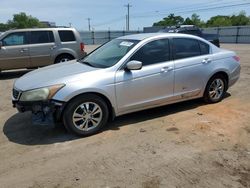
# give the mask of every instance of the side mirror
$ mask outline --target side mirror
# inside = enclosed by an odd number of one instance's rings
[[[1,49],[3,45],[2,41],[0,41],[0,49]]]
[[[142,62],[134,60],[130,61],[129,61],[126,66],[126,69],[129,70],[140,70],[142,67]]]

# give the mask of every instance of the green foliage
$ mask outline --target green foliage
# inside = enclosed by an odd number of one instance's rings
[[[9,30],[9,25],[1,23],[0,24],[0,32],[2,32],[8,30]]]
[[[181,24],[188,25],[195,25],[201,27],[211,27],[228,26],[232,26],[249,25],[250,23],[250,17],[248,17],[244,11],[242,11],[237,15],[227,16],[223,15],[219,15],[212,17],[206,22],[202,21],[200,18],[200,16],[194,13],[195,14],[192,14],[191,18],[187,17],[185,20],[184,18],[180,16],[175,16],[174,14],[170,14],[168,17],[162,18],[164,19],[160,21],[153,24],[153,26],[166,26],[183,25]]]
[[[230,16],[225,16],[219,15],[217,16],[212,17],[207,21],[206,26],[208,27],[212,27],[227,26],[232,26],[232,24]]]
[[[235,15],[231,16],[231,22],[233,26],[247,25],[250,24],[250,17],[248,17],[246,16],[246,12],[242,11],[238,14],[240,15]]]
[[[205,24],[205,22],[200,19],[200,16],[194,13],[195,14],[192,14],[191,18],[187,17],[184,22],[183,24],[186,25],[195,25],[201,27],[203,27]]]
[[[176,16],[173,14],[171,14],[167,17],[163,18],[163,20],[153,24],[153,26],[167,26],[178,25],[183,24],[184,20],[181,16]]]
[[[8,21],[6,24],[2,23],[0,23],[0,31],[4,31],[10,29],[18,29],[27,28],[40,27],[44,27],[44,25],[40,23],[40,22],[37,18],[30,16],[26,15],[25,13],[21,12],[21,13],[13,15],[13,19]]]

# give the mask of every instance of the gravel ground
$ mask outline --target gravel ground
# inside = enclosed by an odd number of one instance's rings
[[[250,187],[250,84],[250,45],[226,45],[221,47],[236,51],[241,58],[242,71],[240,81],[230,89],[225,99],[218,104],[206,105],[199,100],[190,101],[144,111],[123,116],[108,124],[104,131],[99,134],[85,138],[78,138],[66,133],[63,127],[54,128],[31,125],[30,113],[18,114],[11,104],[11,91],[14,80],[27,72],[27,70],[6,72],[0,75],[0,125],[2,130],[0,134],[0,187],[20,188],[25,187],[108,187],[112,188],[133,187],[155,188],[160,187],[228,187],[232,188],[245,187]],[[95,46],[87,46],[87,50],[95,49]]]

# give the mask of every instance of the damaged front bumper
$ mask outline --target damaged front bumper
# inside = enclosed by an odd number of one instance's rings
[[[13,102],[13,107],[17,108],[18,111],[21,112],[31,111],[32,113],[32,120],[33,124],[44,125],[55,125],[56,122],[60,121],[62,112],[65,104],[64,102],[54,100],[44,101],[28,101],[30,102],[14,101],[13,99],[12,104]]]

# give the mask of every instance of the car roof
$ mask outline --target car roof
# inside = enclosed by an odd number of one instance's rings
[[[12,29],[5,32],[21,32],[36,31],[51,30],[76,30],[73,28],[64,27],[66,28],[62,27],[58,28],[52,28],[48,27],[50,28],[32,28],[18,29]]]
[[[192,35],[176,33],[144,33],[140,34],[136,34],[123,36],[118,38],[118,39],[127,40],[139,40],[141,41],[146,39],[162,37],[181,37],[190,38],[199,39],[201,38]]]

